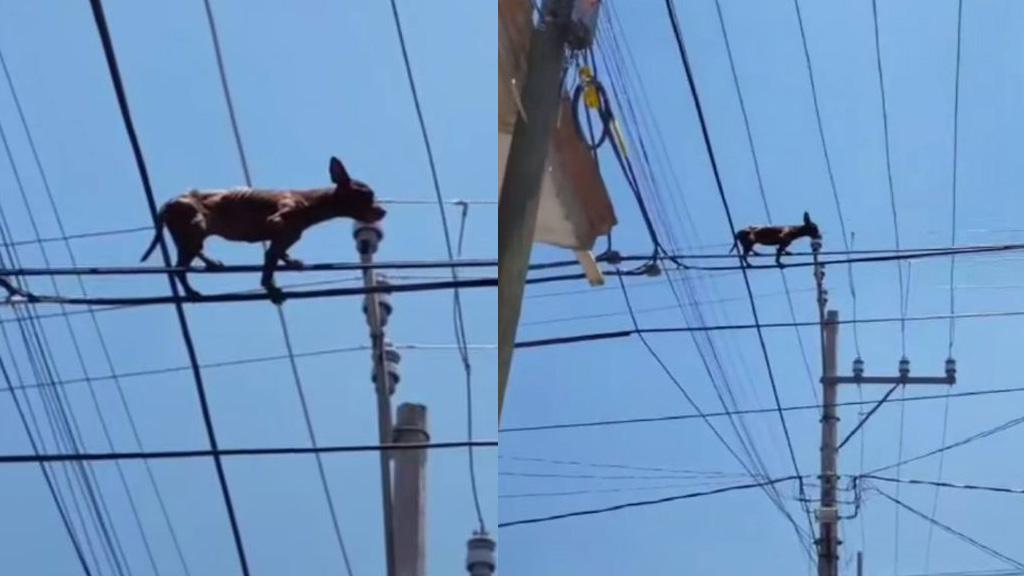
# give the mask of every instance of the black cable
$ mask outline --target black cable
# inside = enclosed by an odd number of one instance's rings
[[[499,528],[505,528],[523,525],[545,523],[569,518],[603,514],[626,509],[656,505],[737,491],[764,487],[798,479],[791,476],[754,483],[732,486],[705,491],[685,494],[663,498],[627,503],[601,508],[558,514],[537,518],[519,520],[499,523]]]
[[[1024,417],[1018,417],[954,443],[944,445],[939,448],[909,459],[902,460],[896,463],[874,469],[865,474],[872,475],[930,457],[992,436],[1018,426],[1024,423]]]
[[[158,229],[158,209],[141,148],[130,113],[126,93],[121,76],[101,0],[90,0],[91,6],[113,86],[115,90],[121,114],[133,153],[155,229]],[[208,440],[212,450],[217,451],[218,445],[196,352],[183,306],[180,301],[179,288],[173,274],[167,274],[176,313],[189,359],[193,367],[193,374]],[[214,462],[243,576],[251,576],[235,511],[220,455],[214,455]],[[171,267],[170,254],[165,240],[161,233],[158,243],[165,266]]]
[[[842,449],[856,434],[866,423],[871,416],[883,405],[900,386],[898,383],[890,388],[882,398],[881,400],[877,402],[867,414],[862,417],[854,427],[838,445],[837,450]],[[905,395],[901,400],[901,406],[905,401]]]
[[[0,455],[0,465],[9,464],[45,462],[96,462],[115,461],[206,458],[270,456],[371,452],[407,450],[424,450],[465,448],[469,446],[486,447],[498,447],[498,440],[477,440],[472,442],[464,441],[413,443],[401,443],[308,447],[251,448],[227,449],[179,450],[136,452],[93,453],[25,455]]]
[[[107,266],[46,268],[26,268],[0,269],[0,276],[54,276],[143,275],[163,275],[185,271],[191,274],[255,273],[263,271],[263,265],[226,265],[222,268],[188,267],[184,268],[172,266],[159,267],[151,266]],[[346,262],[306,264],[301,268],[281,268],[283,272],[363,271],[373,269],[439,269],[462,268],[487,268],[497,266],[497,259],[472,259],[461,261],[405,261],[364,263]],[[567,267],[567,263],[550,267]]]
[[[731,74],[742,116],[759,192],[768,222],[774,221],[769,206],[759,160],[754,142],[752,130],[740,84],[720,2],[715,0],[716,9],[730,67]],[[808,381],[815,401],[819,403],[818,387],[812,372],[801,331],[798,327],[793,327]],[[790,315],[793,322],[797,321],[793,300],[787,277],[783,269],[779,267],[779,272],[785,292]]]
[[[898,478],[873,475],[862,475],[860,478],[898,484],[916,485],[951,488],[972,491],[978,491],[1019,495],[1024,495],[1024,489],[1018,488],[997,487],[971,484],[961,484],[938,481]]]
[[[533,348],[623,338],[639,334],[733,331],[740,330],[752,330],[757,328],[757,324],[732,324],[701,327],[672,327],[633,329],[590,333],[559,337],[522,341],[515,344],[516,348]],[[853,325],[895,323],[904,320],[908,322],[923,322],[948,320],[951,316],[947,314],[911,316],[905,318],[893,317],[872,318],[853,320],[838,320],[837,325]],[[958,320],[1002,318],[1024,316],[1024,311],[1005,311],[998,312],[962,313],[954,315]],[[761,329],[781,329],[796,326],[819,326],[818,322],[809,321],[805,322],[761,323]]]
[[[640,339],[648,354],[652,357],[672,383],[679,390],[690,405],[699,416],[703,414],[703,412],[687,391],[646,339],[641,334]],[[729,444],[708,418],[701,418],[719,441],[751,477],[758,477]],[[769,492],[769,497],[793,526],[799,536],[800,528],[792,516],[780,501],[774,500]],[[632,312],[632,307],[624,281],[619,277],[620,286],[627,308]],[[631,317],[635,327],[639,329],[637,318],[631,313]],[[767,484],[762,487],[766,489],[771,485]],[[735,431],[739,437],[739,430]],[[810,533],[813,535],[813,528]],[[758,463],[763,467],[763,463]]]
[[[133,306],[167,304],[173,304],[180,308],[184,303],[218,303],[264,301],[269,298],[265,292],[238,292],[207,294],[194,298],[180,296],[176,288],[172,296],[110,297],[91,297],[85,298],[44,295],[23,292],[16,295],[31,303],[43,303],[87,305],[128,305]],[[282,291],[285,297],[292,300],[363,295],[374,293],[398,293],[448,290],[455,287],[466,288],[484,288],[495,287],[499,284],[497,278],[464,279],[457,282],[446,281],[381,285],[370,287],[356,287],[332,288],[303,291]],[[576,279],[576,275],[563,276],[535,279],[534,283],[550,283]]]
[[[700,418],[716,418],[734,415],[775,414],[776,408],[761,408],[719,412],[706,412],[702,414],[679,414],[675,415],[581,422],[523,426],[501,428],[499,432],[503,434],[602,427],[622,425],[681,421]],[[1024,387],[1014,387],[957,393],[929,395],[892,400],[893,403],[906,403],[923,401],[942,400],[946,398],[965,398],[1009,394],[1024,393]],[[799,405],[783,407],[784,412],[817,410],[819,405]],[[836,407],[849,407],[869,405],[875,401],[851,401],[837,403]]]
[[[939,521],[934,518],[923,513],[910,506],[898,499],[878,489],[874,489],[873,491],[894,503],[898,507],[908,511],[929,523],[973,546],[986,554],[1020,570],[1024,570],[1024,564],[991,548]]]

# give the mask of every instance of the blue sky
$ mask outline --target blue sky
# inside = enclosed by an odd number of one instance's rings
[[[434,192],[388,2],[305,2],[213,2],[253,181],[262,187],[314,187],[328,184],[328,159],[335,154],[385,199],[432,200]],[[31,3],[0,0],[0,40],[65,226],[70,235],[146,226],[149,218],[88,2]],[[245,184],[229,126],[202,1],[143,3],[112,0],[104,3],[141,143],[159,203],[192,187],[227,187]],[[494,7],[466,0],[438,10],[418,1],[399,4],[445,198],[494,201],[492,166],[481,143],[493,137],[493,95],[481,80],[495,33],[478,24],[495,17]],[[253,574],[343,574],[313,457],[235,458],[225,465]],[[464,440],[467,418],[463,371],[454,344],[450,291],[397,296],[388,336],[398,344],[441,346],[403,352],[402,381],[394,400],[427,403],[433,440]],[[272,361],[203,370],[219,443],[223,447],[306,446],[308,439],[288,362]],[[0,467],[0,565],[11,574],[77,574],[80,570],[37,466]],[[156,461],[153,469],[193,574],[238,574],[239,570],[212,461]],[[376,410],[367,351],[302,358],[299,367],[320,444],[377,443]],[[146,450],[205,448],[207,443],[193,382],[187,370],[119,379]],[[383,573],[384,565],[377,455],[370,453],[324,457],[355,574]],[[428,572],[438,574],[464,571],[465,542],[475,525],[464,449],[429,454]],[[203,364],[285,354],[281,329],[271,304],[187,305],[188,320]],[[188,365],[172,307],[145,307],[96,314],[118,374]],[[300,353],[365,345],[368,341],[359,298],[290,301],[284,307],[295,350]],[[472,351],[476,437],[493,438],[496,430],[494,369],[495,291],[474,290],[463,294],[469,343],[484,346]],[[393,260],[444,259],[439,209],[429,204],[392,205],[379,258]],[[59,235],[6,86],[0,89],[0,115],[42,237]],[[183,574],[141,462],[123,466],[162,574]],[[94,469],[134,575],[152,573],[115,467],[104,463]],[[83,265],[136,265],[150,232],[73,240],[76,259]],[[307,262],[350,261],[356,257],[348,223],[337,221],[310,231],[292,253]],[[65,387],[88,451],[108,451],[88,386],[80,382]],[[136,449],[113,382],[108,379],[92,382],[116,450]],[[494,203],[469,208],[464,257],[494,257]],[[60,380],[84,378],[63,317],[42,320]],[[35,238],[9,164],[0,161],[0,205],[17,240]],[[86,287],[93,296],[167,294],[164,277],[86,278]],[[109,375],[89,315],[70,316],[89,378]],[[480,448],[477,459],[483,512],[489,524],[497,522],[497,450]],[[0,452],[25,454],[30,448],[8,393],[0,394]],[[211,240],[208,253],[229,263],[260,263],[258,247]],[[257,288],[257,275],[196,277],[196,289],[211,292]],[[20,368],[26,384],[35,384],[16,325],[7,325],[14,358],[4,345],[4,363]],[[324,280],[352,286],[352,274],[279,274],[279,284]],[[40,246],[26,245],[18,253],[25,266],[42,266]],[[46,255],[55,266],[69,263],[63,244],[46,244]],[[49,279],[39,278],[29,284],[40,293],[53,293]],[[78,291],[74,279],[58,279],[62,293]],[[459,211],[449,207],[451,226],[458,226]],[[58,314],[57,307],[39,307],[39,314]]]
[[[683,570],[691,574],[806,574],[809,565],[790,526],[761,491],[750,491],[501,530],[504,570],[537,576],[573,573],[634,574]],[[656,423],[501,434],[500,499],[502,522],[689,492],[742,481],[742,470],[699,419]],[[951,245],[957,1],[879,2],[880,41],[889,121],[892,176],[902,248]],[[797,223],[807,209],[822,228],[826,250],[843,250],[842,233],[823,154],[793,1],[720,1],[774,223]],[[1024,133],[1024,76],[1018,63],[1023,47],[1024,6],[1017,1],[965,1],[963,16],[956,240],[959,245],[1021,242]],[[611,2],[618,17],[614,39],[604,26],[598,50],[629,50],[628,86],[618,85],[651,125],[637,127],[618,109],[624,128],[643,131],[659,187],[646,201],[672,227],[658,226],[664,242],[684,253],[725,253],[730,235],[663,1]],[[893,249],[896,244],[890,203],[871,1],[800,2],[825,133],[846,227],[855,234],[855,249]],[[502,427],[511,427],[691,413],[689,406],[636,338],[517,351]],[[735,225],[767,222],[714,0],[675,1]],[[868,574],[913,574],[1006,568],[975,549],[912,516],[877,495],[867,494],[860,516],[843,524],[842,571],[849,574],[855,551],[863,550]],[[858,474],[941,446],[944,401],[885,405],[840,456],[840,474]],[[603,289],[546,285],[529,290],[519,340],[632,327],[616,280]],[[1017,386],[1015,334],[1021,319],[959,320],[952,349],[959,366],[958,392]],[[1011,496],[943,489],[935,512],[936,518],[1012,558],[1024,555],[1013,529],[1019,512]],[[1019,310],[1024,279],[1013,254],[960,257],[956,267],[956,311],[961,313]],[[1022,432],[1015,429],[946,453],[942,481],[1019,487],[1024,467],[1013,457]],[[820,363],[818,332],[810,327],[801,332],[811,373],[806,370],[793,328],[764,331],[782,406],[813,404]],[[771,389],[755,331],[732,331],[711,335],[740,408],[773,408]],[[903,348],[899,322],[840,328],[840,368],[847,372],[859,348],[870,374],[894,374]],[[740,273],[687,273],[707,324],[749,323],[753,319]],[[684,334],[650,335],[650,342],[703,410],[721,409],[691,338]],[[859,318],[899,317],[901,301],[896,263],[860,264],[853,271]],[[950,259],[936,258],[904,266],[909,316],[948,313]],[[1020,415],[1016,394],[950,400],[947,439],[950,443]],[[606,147],[599,156],[620,220],[614,235],[615,248],[629,254],[649,254],[652,247],[631,194]],[[663,277],[626,281],[642,327],[686,326]],[[949,342],[947,321],[907,323],[906,352],[917,375],[941,374]],[[772,477],[793,474],[778,415],[772,413],[745,417]],[[814,410],[786,414],[799,468],[803,474],[818,474],[820,430]],[[762,323],[792,321],[778,271],[760,270],[749,274]],[[798,321],[816,320],[813,278],[808,267],[785,270]],[[846,267],[832,267],[826,277],[833,307],[847,320],[854,312]],[[898,498],[931,514],[933,487],[901,486]],[[938,457],[902,467],[902,478],[937,480]],[[843,387],[840,401],[879,399],[886,389]],[[794,483],[779,487],[791,512],[805,526]],[[857,421],[857,408],[843,408],[840,435]],[[537,261],[565,256],[542,246],[533,253]],[[907,396],[944,393],[931,387],[906,391]],[[683,479],[681,469],[719,476]],[[715,423],[737,447],[726,420]],[[894,485],[877,486],[894,495]]]

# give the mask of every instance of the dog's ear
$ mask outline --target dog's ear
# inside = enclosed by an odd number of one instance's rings
[[[332,156],[330,160],[329,171],[332,182],[337,185],[340,189],[344,190],[348,189],[351,183],[351,179],[346,169],[340,160],[336,157]]]
[[[803,217],[805,225],[811,225],[812,223],[811,219],[808,212],[804,211]]]

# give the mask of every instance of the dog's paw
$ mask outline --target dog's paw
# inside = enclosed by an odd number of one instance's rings
[[[295,269],[300,269],[305,267],[305,263],[301,260],[292,258],[285,262],[285,267]]]
[[[281,289],[275,286],[270,286],[265,288],[268,294],[268,299],[274,304],[279,306],[283,304],[285,299],[285,295]]]
[[[217,270],[222,269],[226,267],[224,263],[219,260],[214,260],[212,259],[205,263],[208,269]]]

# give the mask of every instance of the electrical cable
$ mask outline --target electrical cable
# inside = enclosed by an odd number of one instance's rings
[[[427,158],[443,231],[447,256],[450,261],[454,261],[456,257],[446,212],[444,206],[444,198],[441,188],[435,160],[415,80],[398,9],[395,0],[391,0],[390,4],[408,82]],[[468,352],[465,346],[468,340],[466,332],[460,291],[457,286],[453,290],[453,318],[454,330],[459,348],[460,358],[465,375],[465,388],[467,411],[467,438],[472,440],[474,436],[472,374],[472,368]],[[486,525],[481,506],[473,447],[467,448],[468,466],[472,497],[480,533],[486,533]],[[452,282],[458,283],[459,279],[457,269],[451,268]],[[463,213],[463,231],[464,231],[466,208]],[[461,237],[459,251],[461,255]]]
[[[505,434],[558,430],[590,428],[624,425],[682,421],[699,418],[716,418],[734,415],[776,414],[776,408],[760,408],[723,412],[705,412],[701,414],[683,414],[608,420],[509,427],[501,428],[498,432]],[[1024,386],[1018,387],[982,390],[948,394],[949,398],[965,398],[1024,393]],[[896,400],[891,402],[913,402],[943,400],[948,395],[940,394],[938,395],[927,395]],[[784,412],[817,410],[820,405],[803,405],[783,407]],[[873,401],[851,401],[837,403],[836,407],[849,407],[862,406],[876,403]],[[1024,423],[1024,418],[1020,418],[1018,423]]]
[[[517,342],[515,348],[533,348],[623,338],[639,334],[655,334],[697,332],[712,332],[746,330],[752,330],[758,327],[754,324],[731,324],[702,327],[676,327],[644,328],[640,330],[628,329],[614,331],[598,332]],[[947,314],[909,316],[905,318],[895,317],[870,318],[856,320],[857,325],[895,323],[902,321],[915,322],[945,321],[951,317]],[[997,312],[960,313],[954,315],[958,320],[1004,318],[1024,316],[1024,311],[1003,311]],[[759,324],[762,329],[781,329],[795,326],[818,326],[817,322],[808,321],[795,323],[788,322]],[[854,325],[854,320],[838,320],[837,325]]]
[[[647,340],[641,335],[640,340],[647,352],[652,357],[672,383],[679,390],[690,405],[699,416],[704,413],[697,404]],[[703,418],[705,423],[719,441],[751,477],[758,477],[729,444],[709,419]],[[794,528],[800,538],[802,545],[806,547],[799,525],[781,502],[774,500],[769,496]],[[619,276],[619,282],[627,308],[631,311],[632,307],[624,281]],[[638,321],[634,315],[630,315],[635,327],[639,328]],[[767,489],[771,484],[766,484],[761,487]],[[813,535],[813,529],[809,533]]]
[[[790,476],[770,480],[691,493],[644,501],[626,503],[607,507],[552,515],[543,517],[503,522],[499,523],[499,528],[505,528],[523,525],[545,523],[570,518],[603,514],[628,509],[656,505],[743,490],[760,488],[798,479]]]
[[[956,246],[957,238],[957,205],[959,149],[959,111],[961,64],[962,24],[963,0],[957,0],[957,17],[956,48],[953,117],[953,153],[951,191],[951,246]],[[955,280],[956,276],[956,256],[952,255],[949,270],[949,312],[951,316],[956,312],[955,302],[956,292]],[[930,565],[934,526],[930,524],[925,549],[925,574],[930,570]],[[950,405],[947,400],[943,409],[941,443],[945,444],[948,432]],[[948,355],[952,359],[955,335],[956,318],[949,318]],[[940,486],[935,486],[930,514],[933,518],[937,514],[940,491]],[[939,455],[936,478],[939,483],[943,480],[945,453]]]
[[[204,0],[204,6],[211,37],[219,75],[238,155],[247,187],[253,188],[253,182],[230,90],[216,23],[209,0]],[[318,443],[295,354],[286,317],[282,306],[275,306],[291,372],[302,411],[305,426],[311,445],[317,447]],[[354,574],[338,516],[335,503],[327,479],[327,475],[320,454],[316,454],[315,458],[320,482],[326,502],[334,533],[346,572],[350,576]],[[261,242],[263,250],[267,250],[267,242]]]
[[[729,410],[722,392],[729,397],[735,407],[736,401],[714,342],[708,335],[690,334],[703,366],[723,409]],[[669,252],[663,248],[653,227],[652,218],[644,203],[640,180],[625,150],[617,124],[612,124],[617,138],[614,144],[617,161],[625,178],[636,198],[652,241],[655,245],[655,258]],[[701,309],[697,306],[692,283],[680,273],[679,278],[690,301],[690,306],[685,306],[670,273],[668,285],[679,309],[690,325],[706,325]],[[738,424],[730,418],[730,423],[740,442],[742,449],[763,478],[768,478],[768,472],[746,425],[741,419]],[[654,216],[665,212],[658,201],[657,188],[653,173],[649,173],[651,165],[642,133],[637,133],[637,141],[630,144],[639,151],[642,160],[640,174],[644,176],[645,183],[652,191],[652,199],[656,202]],[[626,125],[625,138],[631,139],[630,126],[640,127],[646,125],[638,118],[627,92],[619,94],[614,78],[611,79],[612,92],[623,105],[625,111],[632,121]],[[603,39],[610,39],[612,56],[619,54],[617,36],[614,25],[615,15],[614,6],[610,5],[607,27],[599,36]],[[628,79],[625,69],[636,69],[635,65],[616,67],[615,58],[604,60],[605,68],[611,73],[617,72],[626,84]],[[781,495],[771,486],[766,493],[781,511],[783,506]],[[599,107],[602,99],[594,93],[591,97],[591,107]],[[606,110],[602,117],[611,124],[614,118]],[[714,375],[713,366],[721,373],[722,385]],[[589,74],[582,77],[585,83],[594,84]],[[671,227],[663,221],[662,225],[672,237]],[[642,80],[638,76],[637,80],[641,85],[640,95],[647,97],[642,87]],[[653,267],[654,261],[649,259],[642,267]],[[702,338],[710,352],[710,357],[701,345]],[[684,213],[690,218],[684,202]],[[672,195],[673,204],[678,195]],[[675,181],[674,171],[669,171]],[[677,205],[674,210],[680,212]]]
[[[17,464],[41,462],[87,462],[124,461],[147,459],[180,459],[269,456],[371,452],[406,450],[463,449],[468,446],[487,447],[498,447],[498,440],[476,440],[471,442],[461,441],[418,443],[399,443],[306,447],[249,448],[227,449],[166,450],[160,451],[132,452],[93,453],[22,455],[0,455],[0,464]]]
[[[731,234],[736,229],[727,200],[711,142],[706,121],[683,40],[680,27],[672,0],[665,0],[674,37],[684,68],[686,78],[698,117],[705,146],[715,179],[717,191],[721,199]],[[792,465],[799,485],[800,497],[806,498],[802,475],[798,465],[792,441],[782,408],[767,348],[761,328],[755,300],[746,268],[742,270],[761,349],[784,434]],[[813,534],[813,523],[808,510],[808,523]],[[737,253],[737,260],[742,257]]]
[[[139,141],[130,112],[126,94],[101,0],[89,0],[96,23],[109,73],[118,102],[121,116],[128,136],[155,229],[159,229],[156,201]],[[180,301],[179,288],[173,275],[168,273],[167,277],[184,343],[193,371],[193,376],[209,443],[212,450],[217,452],[218,446],[201,372],[198,366],[198,359],[183,306]],[[251,576],[223,464],[219,455],[214,455],[214,462],[235,546],[243,576]],[[162,235],[158,235],[158,242],[165,267],[172,265],[166,241]]]
[[[716,10],[723,38],[735,90],[744,125],[760,196],[768,223],[774,221],[769,206],[759,160],[754,142],[752,130],[741,88],[722,9],[720,0],[715,0]],[[820,403],[817,387],[810,365],[807,352],[800,328],[794,327],[795,334],[808,381],[816,403]],[[787,277],[784,271],[780,266],[779,272],[784,288],[791,318],[793,322],[797,322],[793,300]]]
[[[866,473],[868,475],[874,475],[880,472],[901,466],[933,456],[989,437],[1024,424],[1024,417],[1019,417],[978,433],[957,442],[950,444],[945,444],[939,448],[915,457],[899,461],[899,462],[882,467],[874,469]]]
[[[874,489],[873,491],[894,503],[900,508],[904,509],[927,522],[956,537],[994,558],[1003,562],[1019,570],[1024,570],[1024,564],[991,548],[937,520],[919,511],[896,498],[878,489]]]

